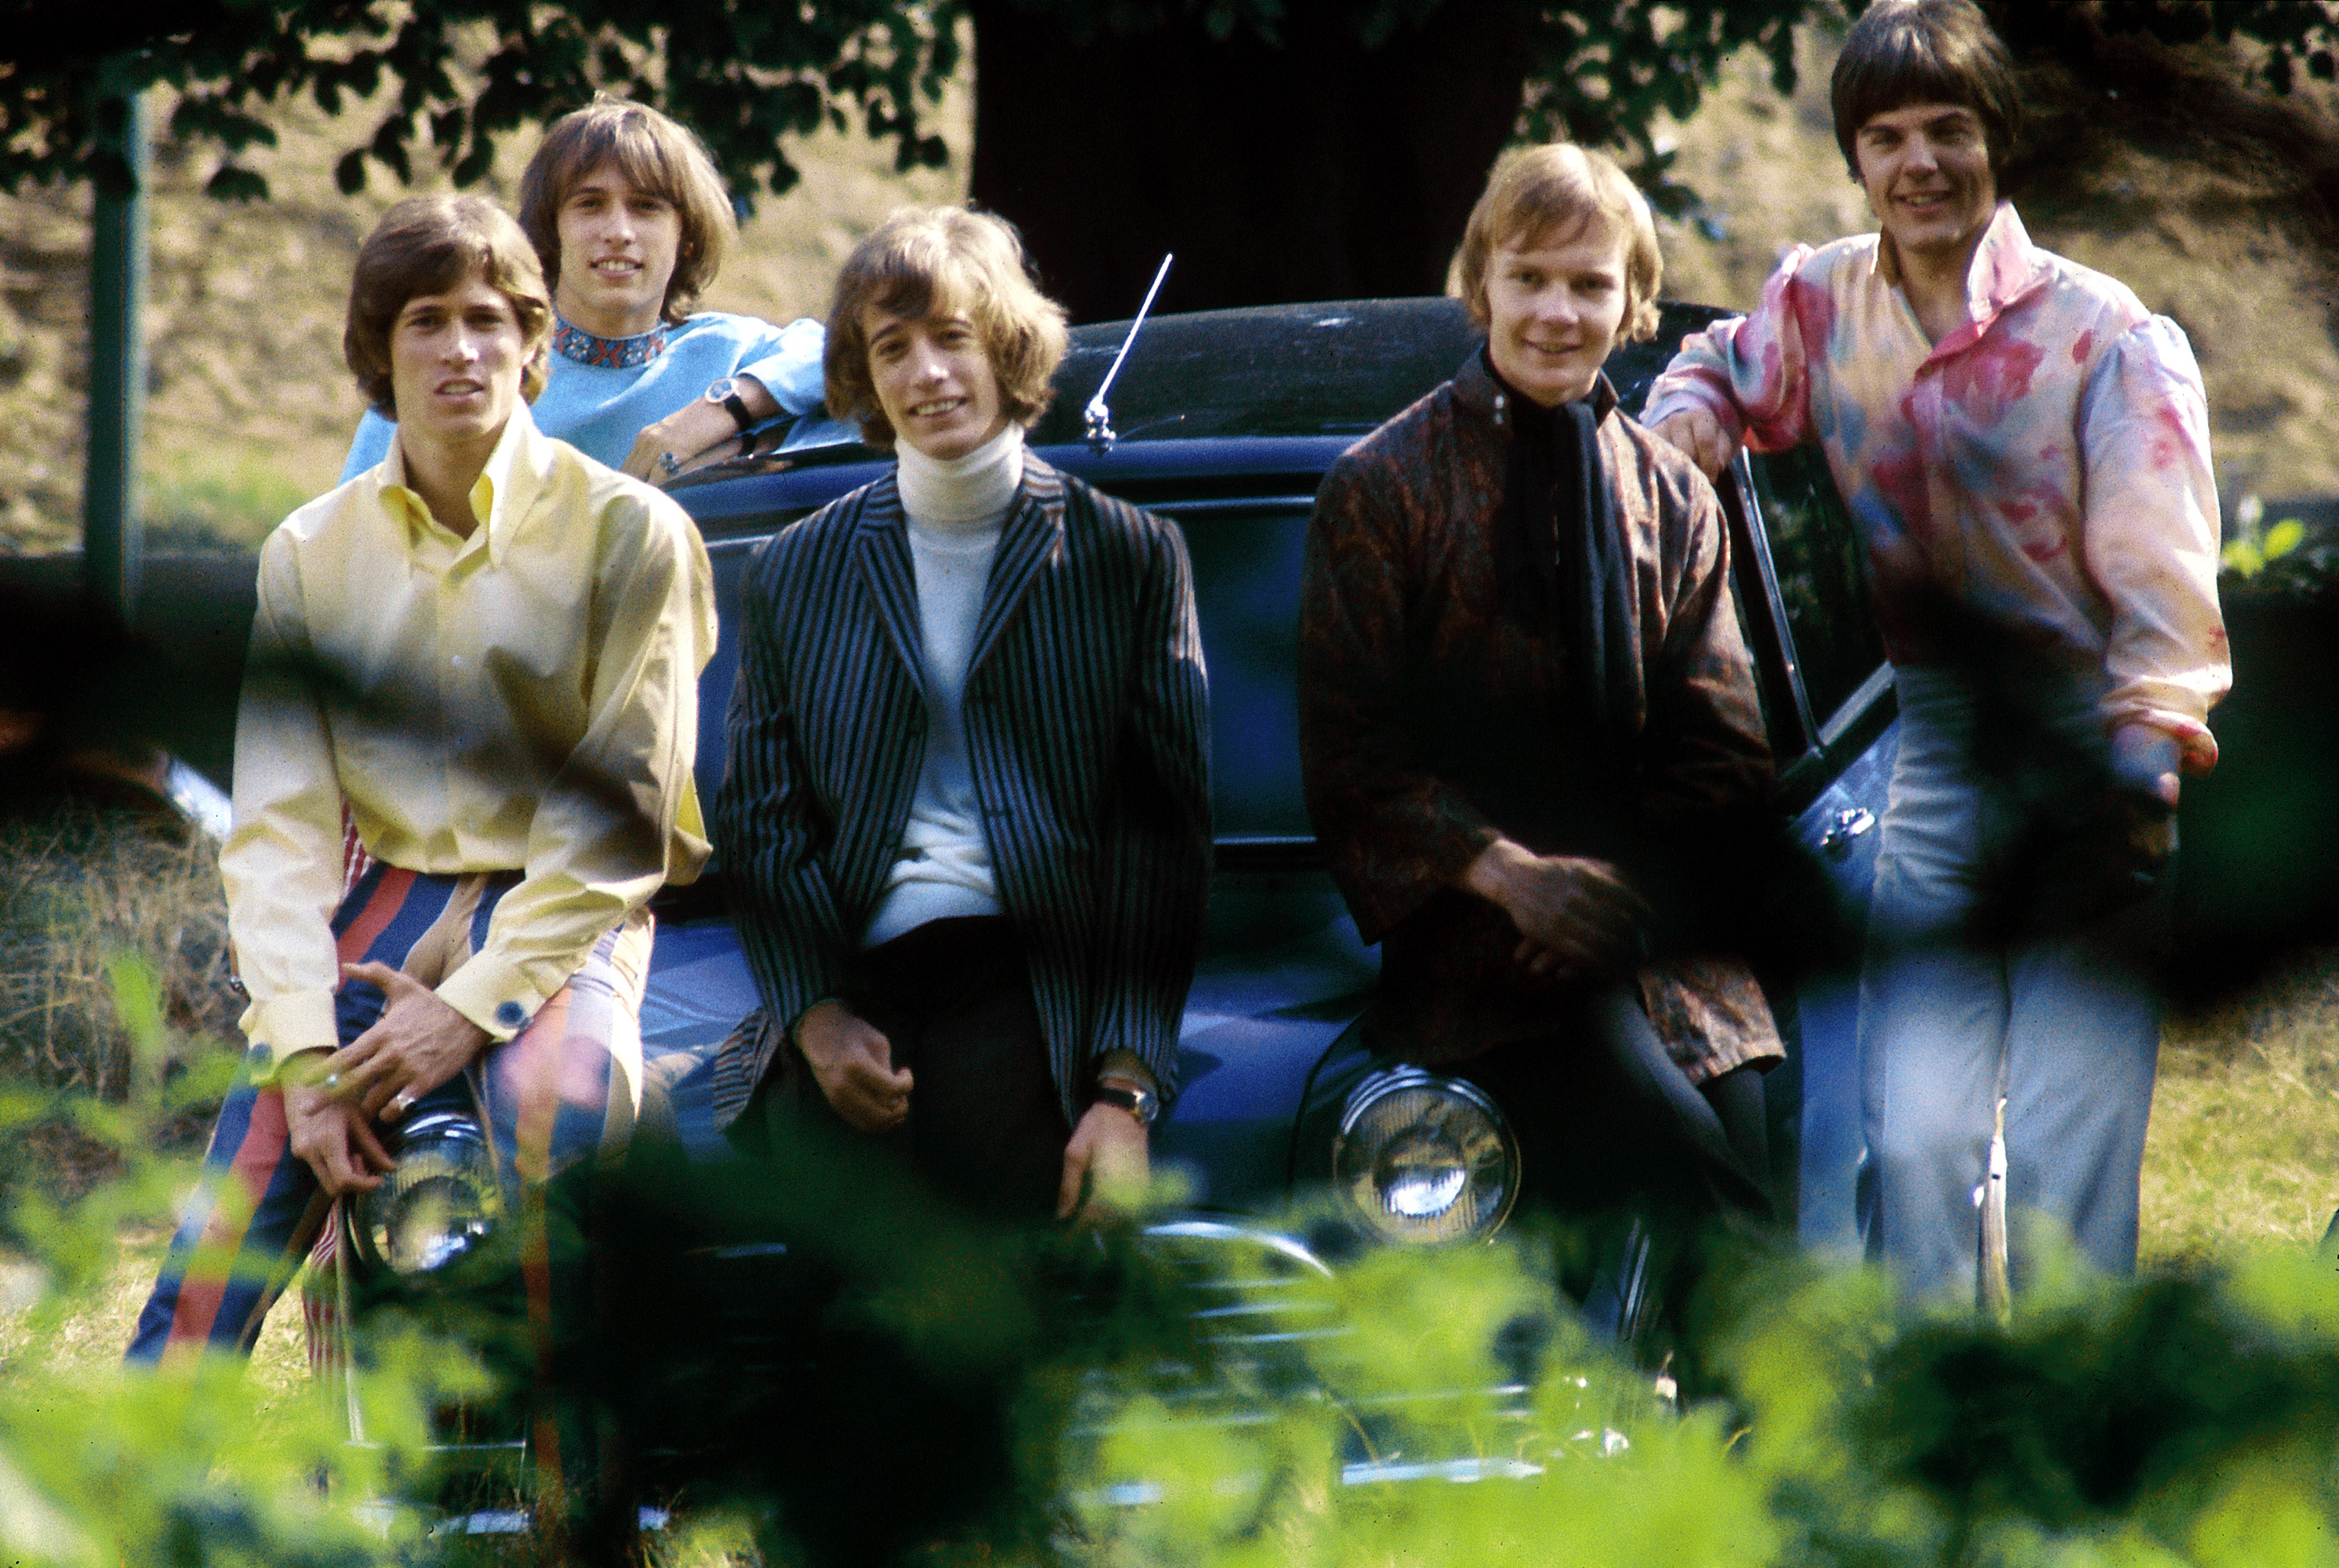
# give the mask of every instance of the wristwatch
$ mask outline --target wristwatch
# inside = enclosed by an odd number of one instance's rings
[[[1159,1097],[1151,1090],[1126,1082],[1100,1083],[1094,1089],[1093,1102],[1116,1106],[1130,1113],[1141,1125],[1150,1127],[1158,1117],[1160,1107]]]
[[[722,407],[734,419],[739,431],[745,433],[756,420],[739,392],[736,378],[726,376],[716,380],[709,386],[704,395],[706,400]]]

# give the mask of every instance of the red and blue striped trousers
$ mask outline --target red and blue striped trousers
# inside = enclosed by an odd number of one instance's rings
[[[556,1300],[572,1309],[585,1262],[552,1238],[570,1228],[547,1219],[546,1189],[556,1176],[623,1153],[640,1103],[641,1065],[638,1013],[650,946],[650,919],[644,910],[603,938],[586,962],[510,1041],[489,1047],[462,1075],[416,1100],[409,1118],[448,1108],[470,1111],[487,1130],[520,1225],[520,1265],[540,1364],[549,1355]],[[290,1151],[282,1095],[243,1080],[229,1095],[216,1124],[199,1182],[135,1331],[127,1360],[151,1365],[208,1348],[249,1354],[267,1313],[309,1254],[331,1204],[308,1164]],[[337,910],[331,924],[340,962],[380,962],[435,986],[482,945],[496,902],[520,880],[517,872],[430,876],[372,862]],[[379,987],[351,979],[336,995],[339,1041],[350,1044],[380,1016],[386,1001]]]

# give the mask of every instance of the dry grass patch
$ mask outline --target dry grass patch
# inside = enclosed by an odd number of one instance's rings
[[[0,828],[0,1078],[38,1089],[83,1090],[107,1101],[127,1099],[138,1073],[162,1071],[167,1062],[140,1064],[121,993],[125,962],[142,966],[153,977],[170,1056],[175,1060],[209,1049],[229,1049],[242,1003],[226,978],[227,922],[214,844],[198,833],[177,835],[144,819],[67,804]]]
[[[2319,1238],[2339,1204],[2339,951],[2310,956],[2250,995],[2206,1014],[2171,1019],[2166,1035],[2144,1170],[2142,1253],[2146,1267],[2198,1264],[2244,1252],[2310,1247]]]

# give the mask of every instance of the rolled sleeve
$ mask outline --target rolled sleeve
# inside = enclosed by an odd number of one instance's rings
[[[756,356],[741,365],[738,374],[755,377],[788,414],[801,414],[821,406],[824,398],[824,361],[825,336],[822,322],[802,318],[775,330],[768,341],[747,350]]]
[[[1686,336],[1675,356],[1652,385],[1642,419],[1651,428],[1691,409],[1702,409],[1718,419],[1728,436],[1761,451],[1784,450],[1801,443],[1810,436],[1811,379],[1809,353],[1814,345],[1824,353],[1832,309],[1823,286],[1803,275],[1804,263],[1814,254],[1808,247],[1796,246],[1765,284],[1762,301],[1752,314],[1715,321],[1702,331]]]
[[[2103,705],[2108,727],[2144,723],[2176,739],[2189,771],[2206,771],[2218,755],[2206,716],[2231,685],[2231,666],[2216,590],[2219,527],[2205,393],[2196,363],[2182,331],[2164,317],[2151,317],[2117,338],[2091,375],[2080,404],[2087,479],[2086,558],[2088,571],[2112,606],[2104,662],[2112,685]]]

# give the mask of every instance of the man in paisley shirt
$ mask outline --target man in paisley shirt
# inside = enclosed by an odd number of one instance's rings
[[[1969,0],[1888,0],[1854,26],[1832,78],[1836,134],[1881,232],[1788,252],[1753,311],[1690,338],[1650,394],[1645,419],[1712,473],[1742,442],[1762,451],[1819,441],[1865,544],[1870,586],[1893,666],[1903,726],[1876,873],[1861,1006],[1864,1119],[1872,1189],[1869,1240],[1912,1296],[1973,1295],[1978,1260],[1976,1203],[2002,1083],[2010,1206],[2046,1216],[2099,1268],[2134,1268],[2138,1178],[2159,1033],[2140,964],[2158,905],[2148,893],[2172,845],[2180,773],[2207,771],[2217,753],[2205,719],[2231,680],[2215,583],[2218,527],[2202,380],[2184,334],[2116,281],[2035,247],[1997,184],[2018,122],[2012,71],[2002,45]],[[2016,804],[2042,795],[2083,806],[2048,822]]]
[[[1492,1091],[1518,1128],[1529,1203],[1594,1220],[1630,1211],[1682,1218],[1765,1212],[1762,1073],[1782,1050],[1752,972],[1710,943],[1700,878],[1771,782],[1771,756],[1728,586],[1727,539],[1714,490],[1690,463],[1622,412],[1600,368],[1617,341],[1653,332],[1661,261],[1647,205],[1610,159],[1564,144],[1535,149],[1498,167],[1469,221],[1459,263],[1464,302],[1488,337],[1455,376],[1341,457],[1319,489],[1306,549],[1298,675],[1307,800],[1320,843],[1363,936],[1382,946],[1381,984],[1361,1027],[1376,1052],[1461,1074]]]

